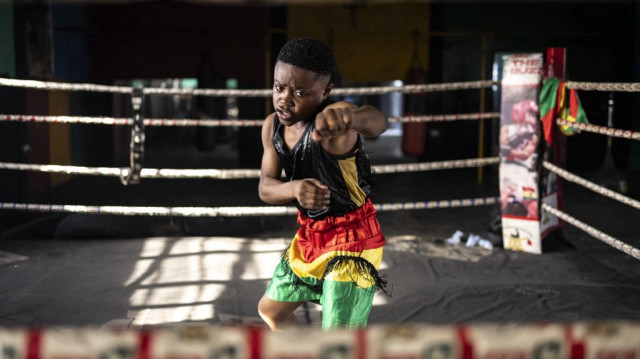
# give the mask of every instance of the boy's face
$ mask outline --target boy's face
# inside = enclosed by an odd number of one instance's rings
[[[281,123],[286,126],[290,126],[301,121],[304,122],[311,120],[311,116],[316,112],[318,107],[329,94],[333,86],[329,82],[330,78],[327,76],[320,76],[314,72],[307,70],[285,63],[278,61],[275,66],[274,74],[273,105],[276,112]]]

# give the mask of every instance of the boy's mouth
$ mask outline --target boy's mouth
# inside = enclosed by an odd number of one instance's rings
[[[279,110],[276,111],[279,119],[283,121],[288,121],[291,117],[291,113],[287,111]]]

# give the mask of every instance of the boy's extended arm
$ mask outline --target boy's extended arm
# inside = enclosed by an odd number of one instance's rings
[[[380,135],[387,129],[388,119],[381,111],[374,107],[369,105],[364,105],[359,107],[347,101],[340,101],[327,106],[323,111],[316,116],[316,129],[314,135],[314,140],[327,137],[343,135],[345,131],[352,130],[357,132],[368,138],[374,138]]]
[[[293,200],[297,200],[303,208],[314,210],[322,210],[329,204],[329,191],[326,186],[316,179],[311,178],[286,182],[280,181],[282,168],[279,157],[275,150],[271,139],[274,117],[273,113],[265,121],[262,130],[263,156],[262,160],[259,187],[259,195],[262,201],[271,204],[282,204]]]
[[[382,134],[387,129],[388,119],[381,111],[374,107],[369,105],[364,105],[359,107],[349,102],[341,101],[328,106],[315,117],[315,129],[312,135],[312,140],[321,142],[324,149],[333,154],[342,154],[351,151],[356,141],[356,132],[367,138],[374,138]]]

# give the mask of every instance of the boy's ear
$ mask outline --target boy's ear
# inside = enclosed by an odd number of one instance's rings
[[[323,92],[323,100],[327,98],[334,87],[334,84],[331,82],[329,82],[325,88]]]

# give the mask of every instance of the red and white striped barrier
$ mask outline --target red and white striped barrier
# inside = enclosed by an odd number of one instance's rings
[[[36,329],[28,328],[0,329],[0,354],[3,359],[97,359],[110,358],[153,359],[636,359],[640,358],[640,322],[603,322],[553,323],[516,324],[512,323],[488,324],[450,325],[407,324],[403,325],[371,326],[367,329],[323,331],[314,327],[302,327],[295,330],[272,332],[262,328],[210,326],[201,325],[153,328],[132,328],[120,330],[111,330],[92,328],[54,328]]]

